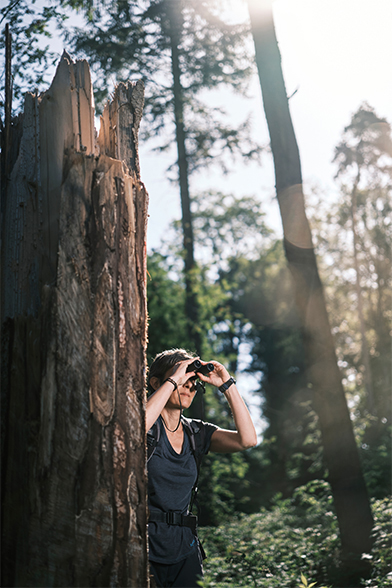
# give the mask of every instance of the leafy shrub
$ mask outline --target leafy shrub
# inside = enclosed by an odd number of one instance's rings
[[[365,555],[365,557],[370,557],[372,562],[372,575],[370,579],[365,581],[363,585],[373,588],[386,588],[392,586],[392,498],[388,497],[383,499],[373,501],[373,514],[375,523],[373,530],[373,548],[370,556]]]
[[[314,588],[326,585],[336,586],[339,575],[339,551],[340,545],[337,520],[333,508],[333,502],[328,483],[323,481],[313,481],[296,490],[292,498],[284,500],[277,498],[271,509],[262,509],[260,513],[233,518],[217,528],[206,527],[200,529],[200,537],[208,556],[205,565],[205,578],[201,585],[205,588],[252,588],[299,588],[305,578],[309,585],[315,581]],[[374,502],[375,527],[374,532],[375,541],[372,554],[363,556],[373,560],[373,574],[370,580],[364,581],[363,586],[382,588],[391,585],[388,567],[390,559],[388,539],[388,521],[390,522],[390,501],[386,500]]]

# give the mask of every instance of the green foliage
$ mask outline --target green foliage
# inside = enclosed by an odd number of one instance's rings
[[[338,526],[329,486],[326,482],[316,480],[296,490],[291,499],[284,500],[277,498],[270,509],[262,509],[260,513],[228,519],[217,528],[204,527],[200,529],[200,536],[208,557],[205,563],[205,580],[200,584],[205,588],[253,587],[278,588],[297,588],[312,585],[316,588],[322,585],[339,586],[340,572]],[[363,586],[386,587],[390,581],[390,534],[391,498],[373,502],[375,544],[371,554],[364,554],[364,558],[371,558],[373,562],[372,580],[363,580]]]
[[[370,496],[377,498],[382,498],[391,492],[392,466],[392,446],[391,442],[392,434],[392,426],[386,419],[382,422],[379,422],[373,417],[366,416],[357,418],[354,422],[354,431],[356,435],[364,476],[368,491]]]
[[[266,225],[264,219],[265,214],[262,209],[260,201],[255,196],[245,196],[239,197],[234,194],[225,194],[221,192],[209,191],[208,194],[204,192],[193,197],[193,221],[195,240],[200,255],[205,256],[214,267],[216,273],[227,268],[228,260],[243,258],[248,259],[258,258],[261,250],[265,248],[265,243],[272,232]]]
[[[278,491],[286,497],[291,495],[295,488],[313,479],[326,477],[321,436],[317,417],[312,407],[312,391],[307,382],[301,336],[295,311],[290,281],[281,242],[274,239],[265,226],[256,203],[251,197],[241,200],[229,195],[207,193],[194,204],[195,239],[205,258],[214,262],[210,268],[207,264],[197,275],[198,295],[201,301],[201,324],[207,357],[216,357],[228,365],[232,372],[236,372],[239,347],[243,342],[248,346],[252,359],[248,370],[260,376],[260,388],[254,391],[262,397],[264,418],[268,420],[262,444],[242,456],[247,467],[244,477],[237,476],[235,463],[225,456],[209,456],[205,465],[205,489],[201,494],[203,505],[202,521],[217,522],[224,513],[239,511],[251,513],[266,505]],[[353,401],[361,389],[356,384],[348,397],[353,416],[353,424],[362,461],[365,479],[371,496],[382,498],[390,492],[391,447],[389,440],[389,421],[377,422],[377,427],[373,427],[374,419]],[[345,294],[351,286],[349,280],[341,291],[337,284],[327,280],[329,300],[332,305],[331,321],[333,326],[345,319],[353,328],[344,332],[347,341],[355,338],[355,326],[352,302]],[[213,390],[206,390],[206,418],[224,427],[230,427],[231,420],[225,404]],[[232,240],[231,226],[235,235],[247,234],[256,247],[247,251],[236,238]],[[169,276],[175,280],[176,288],[183,287],[178,268],[172,265]],[[331,268],[337,276],[346,262],[343,254]],[[167,300],[154,303],[156,313],[166,312]],[[170,327],[164,326],[161,339],[163,348],[165,333],[171,334]],[[327,260],[329,253],[326,240],[321,249]],[[347,366],[346,376],[350,374],[348,355],[343,356]],[[327,235],[324,229],[316,232],[317,237]],[[220,479],[216,474],[221,466],[224,470]],[[181,333],[181,319],[179,314],[178,340]],[[351,379],[345,381],[348,393]],[[154,331],[150,322],[150,336]],[[323,272],[327,271],[322,263]]]
[[[240,497],[237,492],[238,486],[246,487],[247,483],[245,477],[248,470],[248,464],[243,453],[225,454],[218,454],[210,453],[204,458],[200,476],[199,491],[199,499],[200,509],[199,516],[200,524],[217,525],[225,518],[234,514],[242,510],[247,497],[242,495]],[[217,422],[214,417],[213,422]]]
[[[147,289],[149,324],[148,360],[164,349],[174,347],[184,347],[193,351],[192,344],[187,331],[184,305],[185,297],[185,287],[182,273],[169,253],[165,254],[154,251],[148,256],[147,265],[148,274],[147,279]],[[212,334],[216,324],[227,318],[226,308],[227,296],[218,282],[211,281],[208,277],[208,267],[202,268],[195,267],[192,271],[193,286],[200,304],[200,319],[197,327],[201,334],[202,340],[203,356],[210,357],[212,353],[216,358],[224,360],[215,344],[216,339]]]
[[[187,333],[185,312],[184,308],[185,294],[183,285],[180,280],[170,277],[171,268],[166,257],[154,251],[147,259],[147,286],[149,329],[148,352],[148,362],[149,364],[155,355],[165,349],[179,347],[188,349],[191,345]]]
[[[372,505],[375,524],[372,532],[373,542],[373,548],[371,554],[367,557],[370,557],[372,564],[372,574],[371,578],[365,581],[363,585],[370,587],[377,586],[377,588],[386,588],[392,585],[392,567],[391,563],[392,545],[392,501],[391,497],[387,497],[380,500],[374,500]]]
[[[326,581],[329,569],[334,569],[338,564],[338,550],[339,546],[337,524],[332,509],[332,499],[326,482],[314,482],[307,487],[298,488],[292,499],[282,500],[277,499],[271,510],[262,509],[260,513],[237,518],[215,529],[205,528],[201,530],[202,541],[207,553],[205,587],[251,586],[271,588],[278,587],[297,588],[302,574],[313,581],[320,582]]]
[[[298,588],[310,588],[315,587],[317,588],[316,583],[317,582],[313,582],[309,583],[303,574],[301,574],[301,583]],[[319,587],[322,588],[327,588],[325,587]]]
[[[252,506],[258,508],[279,491],[288,496],[295,487],[324,474],[319,426],[317,418],[311,404],[312,395],[307,381],[302,340],[294,305],[291,283],[281,242],[268,237],[264,248],[259,249],[257,257],[251,258],[241,256],[228,260],[228,269],[220,271],[220,279],[230,296],[231,313],[240,317],[244,326],[236,335],[249,347],[252,359],[248,371],[260,376],[260,388],[254,392],[262,397],[263,414],[268,423],[261,446],[249,453],[250,467],[248,477],[251,486],[247,490],[252,496]]]
[[[39,2],[35,0],[9,0],[6,6],[1,9],[1,23],[3,27],[8,22],[12,40],[12,74],[13,96],[13,110],[15,111],[19,108],[24,93],[28,91],[43,90],[48,83],[51,69],[59,58],[58,54],[50,49],[49,39],[53,38],[53,28],[62,26],[68,17],[61,1],[55,4],[51,2]],[[0,52],[4,56],[5,38],[4,31],[0,37]],[[4,107],[4,96],[2,96],[0,106]]]

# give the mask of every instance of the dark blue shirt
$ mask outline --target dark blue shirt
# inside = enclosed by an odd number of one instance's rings
[[[149,507],[151,511],[172,511],[183,514],[187,514],[192,491],[197,475],[197,469],[196,462],[191,450],[188,434],[184,430],[184,439],[181,454],[176,453],[169,441],[161,418],[159,418],[160,433],[160,439],[151,458],[148,463],[148,487]],[[149,522],[149,560],[161,563],[176,563],[187,557],[196,547],[196,539],[190,528],[164,523]],[[218,428],[214,425],[198,421],[198,424],[206,429],[203,453],[208,453],[213,432]]]

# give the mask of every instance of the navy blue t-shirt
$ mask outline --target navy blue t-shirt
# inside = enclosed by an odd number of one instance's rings
[[[196,462],[191,450],[188,434],[184,430],[184,439],[181,454],[176,453],[167,437],[161,417],[159,416],[160,438],[153,454],[148,463],[148,494],[150,511],[172,511],[183,514],[187,514],[192,491],[197,475],[197,469]],[[196,539],[190,528],[158,522],[150,522],[148,527],[149,533],[149,560],[159,563],[176,563],[187,557],[196,547]],[[212,434],[218,427],[212,424],[196,421],[199,426],[205,428],[203,454],[208,453]]]

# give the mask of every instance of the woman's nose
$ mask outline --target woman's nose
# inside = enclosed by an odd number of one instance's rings
[[[185,384],[185,387],[192,391],[195,389],[195,381],[193,379],[189,379]]]

